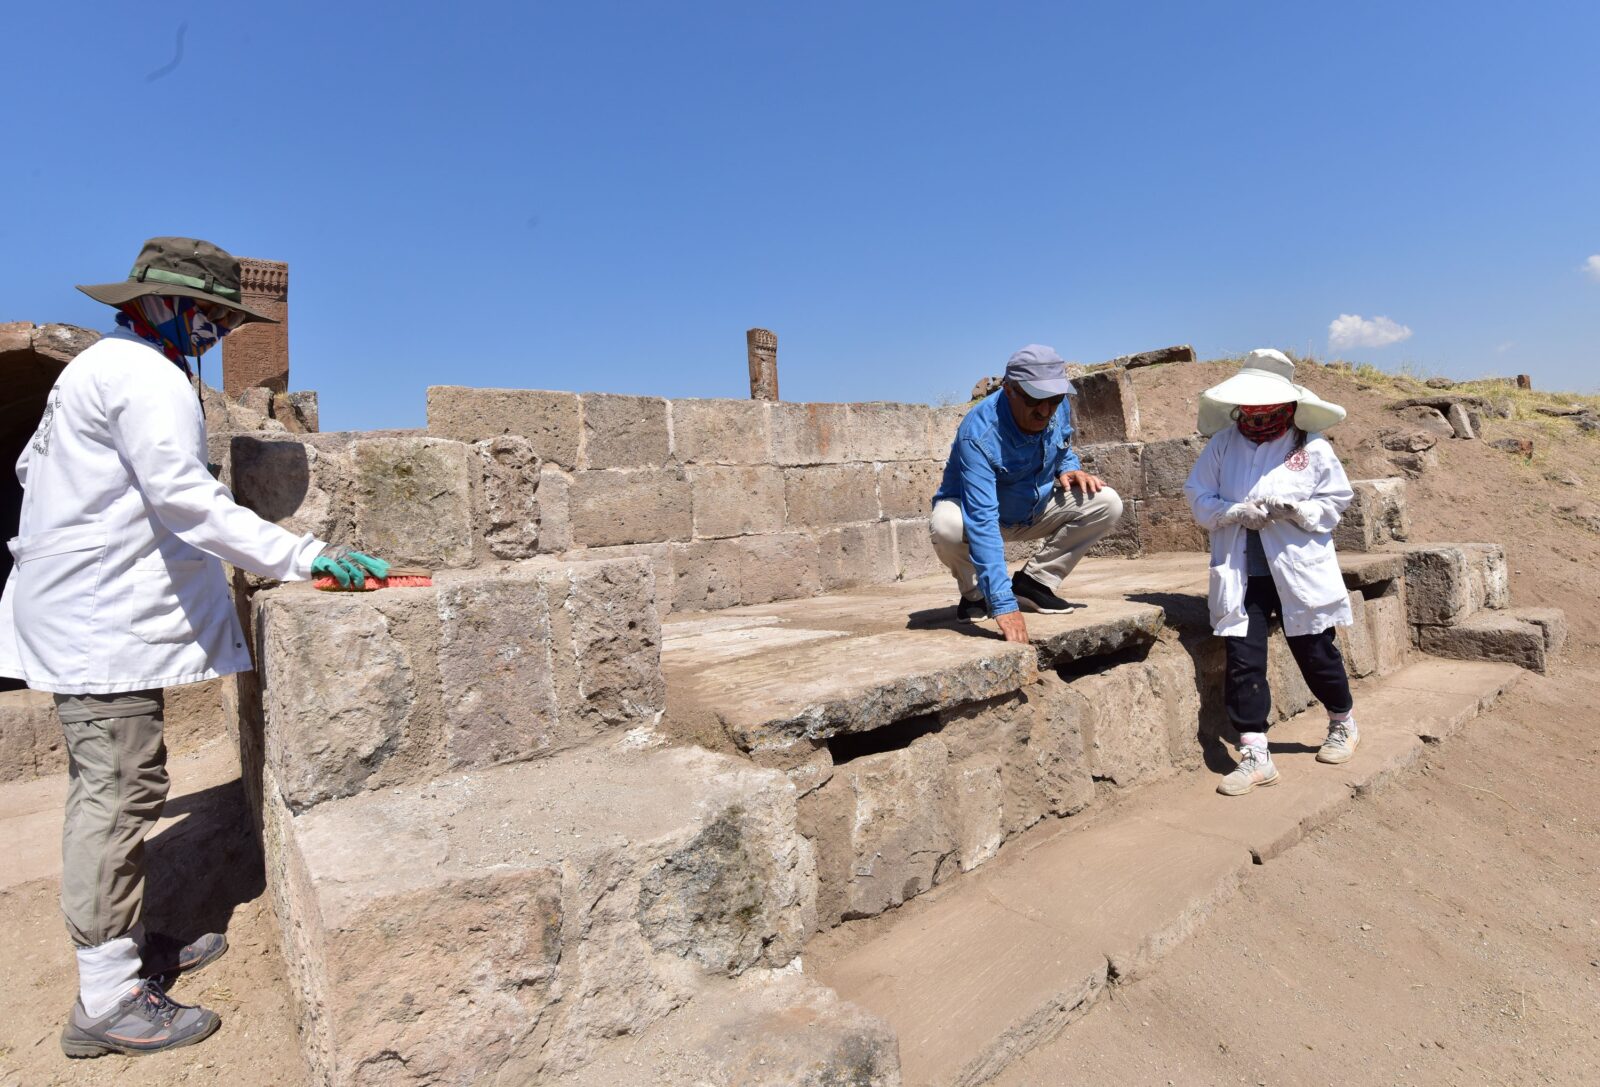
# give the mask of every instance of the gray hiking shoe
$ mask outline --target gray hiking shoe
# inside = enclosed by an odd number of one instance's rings
[[[133,1055],[160,1052],[193,1044],[213,1034],[220,1025],[220,1018],[210,1010],[178,1004],[169,998],[157,981],[147,979],[139,982],[107,1015],[91,1019],[80,1001],[76,1002],[60,1039],[63,1052],[70,1058],[90,1058],[112,1053]]]
[[[1270,753],[1265,747],[1245,746],[1240,749],[1240,759],[1236,768],[1222,779],[1216,790],[1223,795],[1234,796],[1246,794],[1257,786],[1271,786],[1278,782],[1279,774],[1271,759]]]
[[[1352,716],[1344,721],[1330,721],[1327,737],[1317,753],[1317,761],[1329,764],[1341,764],[1347,762],[1353,755],[1359,743],[1360,737],[1355,720]]]
[[[219,933],[207,933],[188,943],[163,933],[148,933],[141,949],[143,976],[153,978],[166,990],[181,975],[195,973],[221,956],[228,948],[226,937]]]

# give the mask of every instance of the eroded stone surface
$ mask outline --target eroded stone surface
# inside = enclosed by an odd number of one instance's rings
[[[53,696],[46,692],[26,690],[0,692],[0,783],[30,779],[65,770],[67,760],[62,726],[55,712]]]
[[[813,873],[809,847],[795,832],[793,791],[782,775],[691,749],[591,754],[476,771],[336,802],[279,823],[288,830],[274,850],[273,891],[293,935],[287,948],[314,1074],[338,1085],[390,1082],[402,1074],[440,1082],[521,1082],[568,1073],[586,1064],[611,1037],[639,1032],[691,998],[705,979],[787,964],[811,924]],[[710,936],[703,944],[684,937],[696,929]]]
[[[491,554],[496,558],[513,560],[530,558],[540,550],[540,485],[543,480],[542,464],[529,441],[519,436],[507,435],[475,443],[472,448],[478,459],[481,484],[481,513],[477,519]]]
[[[947,748],[937,737],[923,736],[904,749],[866,756],[835,769],[838,779],[846,783],[856,801],[851,831],[852,863],[846,917],[873,916],[931,888],[958,851],[957,829],[959,817],[949,775]]]
[[[535,390],[485,389],[450,386],[432,386],[427,391],[428,428],[431,434],[464,442],[474,442],[509,433],[526,437],[540,457],[568,469],[577,469],[582,428],[580,398],[576,393]]]

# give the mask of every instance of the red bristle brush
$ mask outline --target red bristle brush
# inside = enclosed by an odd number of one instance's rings
[[[370,591],[387,588],[431,587],[433,583],[430,572],[424,570],[391,568],[389,575],[383,578],[374,577],[370,573],[366,576],[364,585],[359,587],[353,584],[347,587],[340,585],[333,577],[325,575],[315,577],[312,582],[314,588],[325,591],[344,592]]]

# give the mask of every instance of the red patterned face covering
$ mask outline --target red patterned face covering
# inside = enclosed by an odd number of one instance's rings
[[[1235,410],[1235,418],[1239,432],[1248,439],[1258,444],[1276,439],[1286,433],[1292,425],[1298,404],[1293,402],[1268,405],[1240,405]]]

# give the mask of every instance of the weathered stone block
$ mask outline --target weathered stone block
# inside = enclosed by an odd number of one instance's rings
[[[694,535],[701,538],[715,538],[782,531],[785,524],[785,490],[783,474],[779,469],[766,466],[707,466],[690,466],[686,471],[692,488]]]
[[[1470,615],[1474,606],[1471,576],[1467,556],[1461,548],[1449,544],[1408,550],[1406,557],[1406,594],[1409,622],[1422,625],[1449,625],[1460,621]]]
[[[970,409],[969,404],[933,408],[930,417],[928,456],[942,464],[946,462],[961,423]]]
[[[677,399],[669,401],[674,454],[679,461],[688,464],[756,465],[769,463],[770,455],[770,434],[767,402],[755,400],[711,399]]]
[[[228,475],[235,498],[243,506],[297,534],[310,533],[323,539],[346,538],[355,531],[354,518],[347,495],[351,466],[341,450],[326,450],[298,439],[255,434],[234,436],[229,442]]]
[[[738,541],[740,600],[741,604],[754,604],[817,595],[821,590],[817,539],[809,534],[792,532],[742,538]]]
[[[1144,662],[1131,662],[1070,680],[1071,689],[1084,699],[1083,736],[1093,775],[1125,787],[1158,777],[1169,770],[1167,700],[1151,681],[1151,672]]]
[[[0,693],[0,783],[32,779],[66,770],[67,762],[63,729],[55,710],[54,698],[50,693],[24,689]]]
[[[1140,507],[1144,505],[1144,500],[1137,500],[1124,496],[1123,515],[1115,528],[1098,542],[1089,552],[1089,557],[1135,557],[1143,553],[1144,543],[1141,534]]]
[[[1365,607],[1373,642],[1375,674],[1385,675],[1397,670],[1405,664],[1411,645],[1410,628],[1407,622],[1405,602],[1399,592],[1391,595],[1366,600]]]
[[[740,604],[740,575],[743,553],[736,539],[699,541],[692,543],[671,545],[675,573],[672,591],[673,611],[719,610]]]
[[[464,567],[474,563],[476,534],[471,498],[479,468],[468,446],[456,442],[430,438],[376,438],[352,443],[354,521],[359,545],[401,566],[420,566],[431,569]]]
[[[653,722],[665,707],[665,683],[659,667],[662,639],[651,560],[644,557],[551,565],[539,572],[548,592],[551,629],[551,657],[562,734],[581,740],[608,731]]]
[[[419,1079],[440,1083],[527,1082],[559,1079],[586,1064],[614,1037],[638,1034],[692,997],[710,976],[733,976],[790,962],[812,924],[813,865],[809,847],[795,831],[793,793],[782,775],[688,748],[625,755],[591,753],[476,771],[330,804],[282,823],[268,866],[314,1079],[339,1086]]]
[[[850,525],[820,533],[816,540],[820,587],[823,592],[830,592],[867,585],[884,584],[896,580],[897,574],[892,526],[888,521],[869,524]]]
[[[552,654],[565,648],[552,645],[548,595],[537,576],[504,577],[472,574],[441,579],[438,586],[439,668],[447,730],[445,748],[449,769],[474,767],[550,753],[587,736],[561,735],[552,672]]]
[[[1365,600],[1359,591],[1348,593],[1353,619],[1351,626],[1340,626],[1335,628],[1338,647],[1344,659],[1348,675],[1359,679],[1373,674],[1378,671],[1376,642],[1369,620]]]
[[[1540,628],[1544,638],[1547,656],[1547,660],[1552,660],[1562,652],[1568,636],[1568,625],[1564,610],[1556,608],[1521,608],[1512,613],[1519,620],[1530,623]]]
[[[1142,457],[1143,477],[1142,496],[1146,498],[1167,497],[1182,498],[1188,477],[1206,444],[1206,439],[1192,437],[1151,442],[1144,445]]]
[[[660,467],[671,460],[671,446],[667,402],[661,398],[605,394],[584,394],[582,398],[583,440],[580,452],[583,467],[590,469]]]
[[[816,924],[820,930],[837,926],[849,911],[851,874],[854,856],[851,838],[856,806],[855,796],[848,782],[835,773],[825,784],[797,801],[797,828],[812,846],[817,876],[816,909]]]
[[[856,801],[851,840],[853,863],[846,918],[873,916],[931,888],[947,871],[959,847],[956,831],[958,815],[951,788],[946,746],[934,736],[922,736],[907,748],[863,757],[837,768],[836,775],[847,783]]]
[[[528,439],[540,457],[570,470],[579,467],[579,452],[582,430],[580,398],[574,393],[536,390],[484,389],[450,386],[430,386],[427,396],[428,429],[431,434],[464,442],[474,442],[505,434],[517,434]]]
[[[436,769],[437,715],[429,710],[432,645],[407,645],[400,628],[433,627],[434,591],[427,589],[401,589],[356,596],[320,593],[297,585],[256,596],[259,667],[265,716],[265,761],[289,810],[298,813],[318,804],[396,780],[415,779],[418,767]]]
[[[872,402],[847,404],[845,413],[847,459],[853,461],[878,462],[923,460],[929,457],[929,436],[932,410],[928,405],[904,403]]]
[[[939,739],[945,744],[954,765],[989,756],[997,758],[1001,782],[1000,827],[1005,839],[1022,832],[1059,806],[1057,793],[1063,781],[1055,776],[1060,753],[1051,742],[1066,737],[1044,736],[1044,716],[1053,709],[1032,686],[1000,697],[955,705],[939,712]],[[1085,783],[1089,781],[1079,742],[1078,761]]]
[[[1503,609],[1510,604],[1509,575],[1503,547],[1498,544],[1474,543],[1459,545],[1467,558],[1470,589],[1474,608]]]
[[[1382,515],[1382,534],[1392,541],[1406,541],[1410,534],[1410,522],[1407,495],[1407,481],[1402,477],[1391,477],[1362,481],[1362,485],[1372,491],[1379,499]]]
[[[239,710],[234,676],[224,676],[202,682],[167,688],[165,692],[163,730],[165,743],[170,753],[191,750],[221,736],[237,736]]]
[[[472,448],[478,460],[480,486],[477,519],[490,553],[496,558],[514,560],[530,558],[540,550],[540,485],[543,479],[542,465],[531,444],[519,436],[507,435],[474,443]]]
[[[1268,647],[1268,675],[1272,701],[1273,721],[1282,721],[1299,713],[1314,704],[1316,700],[1304,678],[1281,630],[1275,630],[1270,637]]]
[[[1027,740],[1027,751],[1045,804],[1037,814],[1072,815],[1089,806],[1094,801],[1095,791],[1084,731],[1094,714],[1085,695],[1053,672],[1043,672],[1037,687],[1029,695],[1039,700],[1040,709]],[[1008,805],[1018,796],[1015,789],[1007,792]],[[1008,833],[1014,823],[1008,806]]]
[[[572,551],[563,557],[571,561],[588,561],[623,558],[640,558],[647,561],[653,578],[658,616],[664,617],[672,611],[675,589],[675,544],[659,543],[657,544],[624,545],[596,548],[585,548]]]
[[[882,515],[886,518],[927,516],[931,510],[934,496],[941,483],[945,467],[944,462],[924,460],[880,464],[877,469],[878,497]]]
[[[743,979],[729,992],[703,996],[650,1029],[643,1036],[618,1038],[594,1063],[563,1079],[562,1087],[738,1087],[901,1087],[897,1038],[881,1020],[841,1001],[832,990],[798,974],[774,977],[754,976]]]
[[[1163,699],[1162,718],[1166,726],[1166,745],[1168,757],[1172,765],[1181,769],[1196,769],[1204,762],[1201,738],[1203,732],[1201,695],[1193,661],[1185,652],[1164,645],[1152,650],[1145,663],[1149,673],[1151,689]]]
[[[880,518],[875,467],[870,463],[822,464],[784,470],[786,522],[789,527],[828,526],[852,522],[875,521]]]
[[[1544,630],[1540,625],[1522,620],[1513,613],[1482,612],[1452,626],[1423,626],[1419,628],[1419,646],[1424,652],[1453,659],[1499,661],[1513,664],[1540,673],[1547,672],[1549,654]]]
[[[956,859],[962,872],[971,871],[997,854],[1004,839],[1003,816],[1004,787],[999,756],[992,752],[981,752],[951,767],[956,803],[957,846]]]
[[[1122,442],[1139,439],[1139,417],[1135,390],[1127,372],[1120,368],[1109,368],[1073,378],[1076,394],[1071,400],[1071,414],[1075,440],[1083,443]]]
[[[1143,458],[1145,444],[1136,442],[1108,442],[1076,446],[1076,451],[1085,470],[1100,477],[1128,502],[1145,494]]]
[[[1209,537],[1194,519],[1186,500],[1180,497],[1145,498],[1138,502],[1134,514],[1137,519],[1137,530],[1140,543],[1145,552],[1209,551]]]
[[[573,476],[570,503],[574,544],[592,546],[658,542],[689,539],[693,531],[692,490],[683,468],[584,471]]]
[[[571,476],[553,465],[546,464],[541,466],[537,488],[538,534],[538,549],[544,553],[558,553],[574,547],[570,506]]]
[[[848,459],[847,412],[845,404],[776,402],[769,405],[769,419],[772,463],[782,466],[793,466],[840,463]]]
[[[1332,535],[1336,549],[1341,552],[1369,552],[1382,541],[1383,520],[1381,498],[1372,490],[1363,485],[1368,481],[1352,481],[1353,499],[1342,515]]]
[[[924,576],[945,569],[933,550],[928,518],[893,520],[895,547],[900,580],[905,580]]]
[[[1460,403],[1450,405],[1447,415],[1447,420],[1453,429],[1455,438],[1470,440],[1475,439],[1476,435],[1466,408]]]

